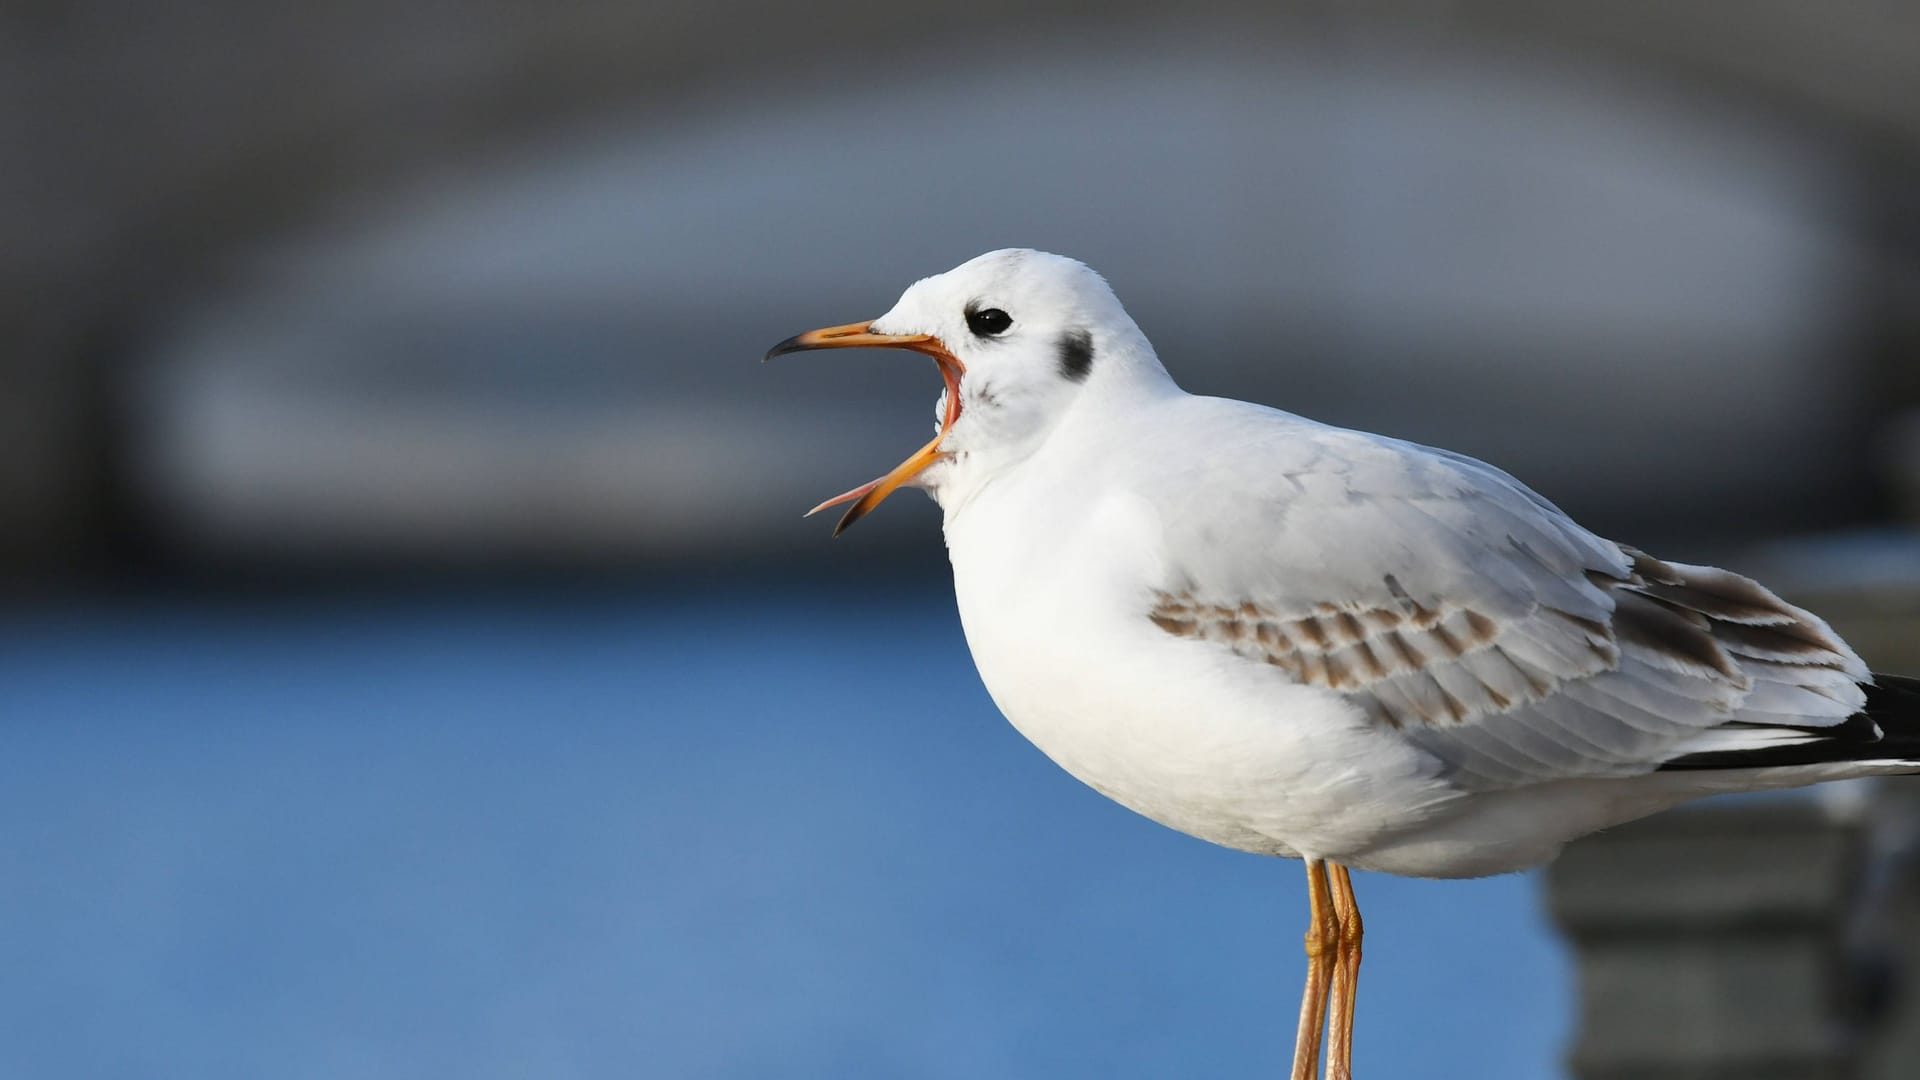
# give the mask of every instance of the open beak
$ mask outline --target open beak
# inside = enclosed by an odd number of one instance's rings
[[[835,537],[876,507],[895,490],[941,458],[939,447],[960,415],[959,380],[965,371],[964,365],[950,353],[939,339],[930,335],[889,335],[870,332],[871,321],[813,330],[785,340],[768,351],[766,361],[789,353],[830,348],[867,347],[903,348],[933,357],[946,385],[946,403],[939,433],[927,444],[885,475],[826,501],[808,511],[807,516],[836,505],[852,502],[834,529]]]

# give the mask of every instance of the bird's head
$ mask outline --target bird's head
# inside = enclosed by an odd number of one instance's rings
[[[946,385],[938,406],[939,424],[934,439],[886,475],[818,505],[812,512],[851,502],[835,531],[837,535],[902,486],[927,487],[938,495],[957,470],[1004,466],[1030,455],[1090,388],[1143,378],[1166,379],[1149,345],[1103,279],[1079,261],[1028,249],[1007,249],[983,254],[949,271],[913,283],[887,313],[871,321],[811,331],[775,345],[766,358],[804,350],[865,346],[905,348],[934,357]]]

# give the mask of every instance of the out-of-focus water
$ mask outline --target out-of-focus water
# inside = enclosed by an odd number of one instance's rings
[[[517,595],[363,603],[108,606],[7,620],[0,646],[0,1075],[28,1077],[1138,1077],[1282,1075],[1290,1052],[1306,910],[1299,866],[1212,848],[1135,817],[1063,775],[1002,722],[975,678],[947,595],[930,589],[875,597],[810,590],[665,597],[636,590],[605,597]],[[1369,923],[1356,1066],[1371,1076],[1545,1077],[1556,1072],[1571,1013],[1570,972],[1526,877],[1435,884],[1362,875],[1356,882]]]

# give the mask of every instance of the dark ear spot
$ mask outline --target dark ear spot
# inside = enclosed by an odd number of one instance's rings
[[[1093,358],[1093,346],[1090,334],[1084,330],[1074,330],[1063,334],[1058,345],[1060,370],[1063,376],[1072,381],[1084,381],[1089,375]]]

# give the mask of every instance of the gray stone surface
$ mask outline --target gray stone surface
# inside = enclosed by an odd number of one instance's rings
[[[1579,982],[1582,1037],[1571,1059],[1572,1071],[1586,1080],[1673,1075],[1735,1078],[1758,1075],[1822,1077],[1844,1075],[1848,1054],[1833,1035],[1837,972],[1832,945],[1824,936],[1788,930],[1768,934],[1626,939],[1584,950]]]
[[[1582,1002],[1579,1032],[1569,1065],[1581,1080],[1644,1078],[1821,1078],[1845,1076],[1855,1048],[1848,1037],[1851,968],[1842,947],[1863,865],[1863,834],[1857,826],[1834,819],[1809,799],[1780,799],[1678,811],[1600,834],[1572,846],[1548,872],[1550,907],[1577,951]]]
[[[1871,879],[1866,908],[1854,940],[1872,981],[1868,983],[1866,1040],[1861,1057],[1860,1080],[1909,1080],[1920,1073],[1920,779],[1881,784],[1868,808],[1881,858],[1881,872]]]
[[[1580,940],[1652,934],[1735,933],[1807,926],[1844,909],[1853,890],[1850,880],[1860,857],[1858,838],[1853,827],[1833,822],[1816,805],[1797,798],[1784,797],[1747,804],[1716,805],[1676,812],[1615,828],[1587,839],[1561,857],[1552,869],[1552,911],[1558,921]]]

